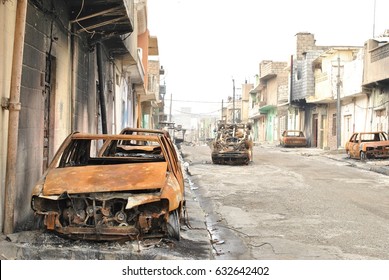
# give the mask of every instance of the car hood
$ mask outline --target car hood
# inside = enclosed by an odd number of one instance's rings
[[[80,166],[76,167],[56,168],[48,172],[43,186],[42,195],[46,196],[55,195],[59,195],[63,193],[74,194],[86,193],[107,192],[152,189],[162,188],[166,183],[167,162],[153,163],[122,164],[112,165]]]

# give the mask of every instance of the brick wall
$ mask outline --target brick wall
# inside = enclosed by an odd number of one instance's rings
[[[37,7],[30,4],[27,9],[26,30],[24,49],[21,92],[20,100],[22,107],[20,111],[16,184],[17,191],[15,209],[15,230],[30,228],[33,221],[30,207],[31,191],[43,172],[44,136],[45,88],[47,93],[50,85],[50,124],[51,122],[50,133],[55,133],[51,136],[49,145],[54,153],[60,144],[71,131],[71,103],[72,97],[71,76],[72,72],[71,65],[70,35],[70,31],[66,29],[67,25],[67,8],[63,1],[55,1],[53,10],[50,1],[41,1],[42,7]],[[96,114],[95,110],[96,106],[95,89],[89,85],[96,83],[94,78],[89,75],[90,57],[94,55],[87,47],[85,41],[80,39],[76,48],[78,49],[77,64],[74,70],[76,74],[75,91],[75,129],[87,132],[93,125]],[[48,77],[52,77],[49,84]],[[46,12],[54,10],[54,13]]]
[[[30,211],[30,194],[33,186],[42,173],[43,141],[43,115],[44,101],[43,97],[44,85],[44,80],[42,83],[42,77],[44,77],[46,61],[46,52],[49,46],[47,38],[49,31],[50,24],[43,18],[42,14],[36,11],[30,4],[27,10],[27,19],[25,37],[20,101],[22,106],[19,117],[19,128],[16,181],[17,189],[15,208],[15,214],[16,228],[23,228],[23,222],[33,215]]]
[[[311,50],[315,49],[315,41],[316,41],[313,34],[305,32],[301,32],[296,34],[296,55],[295,59],[300,60],[304,59],[304,53]]]
[[[292,100],[297,100],[306,98],[306,97],[314,95],[315,86],[314,79],[314,71],[312,65],[313,60],[317,58],[323,51],[321,50],[313,50],[308,52],[304,55],[304,59],[295,61],[294,66],[293,85]]]

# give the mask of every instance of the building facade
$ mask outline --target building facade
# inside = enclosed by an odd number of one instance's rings
[[[65,138],[73,131],[92,133],[116,133],[126,126],[140,126],[142,118],[142,101],[147,92],[147,68],[148,54],[157,52],[157,41],[150,36],[147,27],[147,0],[122,0],[102,2],[58,1],[27,1],[25,30],[21,76],[19,117],[16,124],[10,122],[9,117],[16,105],[10,101],[11,89],[13,45],[18,38],[15,34],[15,24],[21,19],[16,16],[21,1],[3,1],[0,5],[0,35],[1,39],[0,52],[1,60],[7,62],[0,66],[2,107],[0,114],[1,147],[0,152],[0,178],[1,186],[0,217],[1,229],[7,223],[18,230],[31,226],[30,194],[33,187],[47,167],[56,150]],[[11,148],[16,151],[14,180],[7,171],[12,161],[7,150]],[[4,202],[8,199],[10,189],[15,193],[14,205],[10,207]],[[16,132],[17,141],[8,144],[8,136]],[[14,216],[11,222],[6,220],[11,212]]]
[[[260,65],[255,88],[250,91],[249,106],[249,117],[253,125],[253,137],[255,142],[276,142],[281,132],[287,129],[303,130],[308,139],[308,146],[332,150],[342,148],[354,131],[381,131],[388,132],[388,121],[389,97],[388,93],[389,77],[389,38],[388,34],[367,41],[364,46],[317,46],[314,34],[303,32],[296,34],[296,44],[295,53],[291,58],[289,63],[284,62],[262,61]]]
[[[387,30],[382,36],[377,38],[368,40],[364,46],[364,58],[363,79],[362,86],[366,93],[368,101],[366,103],[366,116],[367,122],[365,126],[367,130],[381,131],[389,132],[388,122],[389,102],[389,67],[388,69],[389,61],[389,31]]]
[[[254,142],[265,141],[271,143],[278,141],[282,129],[285,129],[287,112],[284,106],[288,103],[288,75],[287,62],[262,61],[259,66],[259,83],[250,93],[250,119],[253,125]]]

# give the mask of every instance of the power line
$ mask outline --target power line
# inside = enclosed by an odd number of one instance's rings
[[[165,101],[183,102],[192,103],[208,103],[219,104],[222,102],[220,101],[202,101],[190,100],[186,100],[170,99],[165,99]]]
[[[365,107],[363,107],[357,104],[355,104],[355,106],[361,109],[366,109],[364,110],[369,109],[373,109],[382,107],[389,102],[389,101],[384,101],[386,102],[380,103],[381,104]]]
[[[209,115],[220,112],[221,111],[220,109],[218,110],[206,113],[196,113],[186,112],[178,110],[173,110],[176,112],[183,114],[198,116],[205,115]]]

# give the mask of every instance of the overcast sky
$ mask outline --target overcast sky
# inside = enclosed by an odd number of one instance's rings
[[[166,72],[164,80],[167,88],[167,103],[173,95],[173,114],[179,112],[181,107],[192,107],[193,113],[210,113],[220,109],[222,100],[232,96],[232,78],[237,88],[246,80],[250,83],[255,83],[255,76],[259,71],[259,63],[263,60],[288,61],[295,50],[295,34],[299,32],[309,32],[315,35],[316,45],[333,46],[363,46],[366,40],[382,34],[389,26],[389,0],[328,0],[324,1],[304,0],[274,0],[270,1],[252,0],[148,0],[148,25],[151,35],[158,37],[159,49],[159,59]]]

